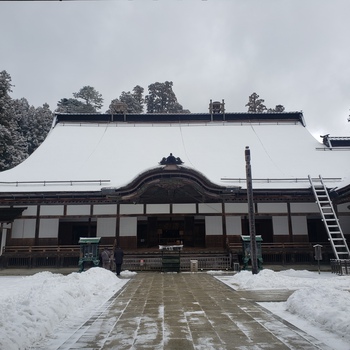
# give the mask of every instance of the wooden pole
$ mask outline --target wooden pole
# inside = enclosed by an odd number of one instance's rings
[[[258,274],[257,253],[257,248],[255,228],[254,205],[253,199],[252,178],[252,174],[250,160],[250,150],[248,145],[245,150],[246,171],[247,193],[248,204],[249,218],[250,238],[251,252],[250,251],[251,256],[252,274]]]

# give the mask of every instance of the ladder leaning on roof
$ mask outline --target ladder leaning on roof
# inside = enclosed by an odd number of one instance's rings
[[[341,260],[350,258],[350,251],[336,215],[332,202],[329,196],[328,191],[325,185],[321,176],[317,178],[313,178],[309,175],[309,180],[322,217],[323,222],[327,231],[332,248],[336,259]]]

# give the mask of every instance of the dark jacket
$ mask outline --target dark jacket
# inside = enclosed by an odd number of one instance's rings
[[[120,265],[123,263],[123,259],[124,253],[122,249],[120,248],[116,248],[116,250],[114,252],[115,264]]]

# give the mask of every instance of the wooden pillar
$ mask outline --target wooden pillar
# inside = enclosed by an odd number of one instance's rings
[[[35,234],[34,245],[39,245],[39,236],[40,220],[40,205],[38,205],[37,208],[36,219],[35,230]]]
[[[292,224],[291,213],[291,209],[290,202],[287,202],[288,221],[288,226],[289,238],[289,242],[293,242],[293,231]]]
[[[225,249],[227,246],[227,235],[226,218],[225,207],[225,203],[222,203],[222,222],[223,240],[223,248]]]
[[[257,250],[256,237],[255,228],[254,205],[253,198],[252,179],[252,175],[250,161],[250,150],[247,146],[245,152],[246,168],[246,172],[247,192],[248,206],[249,216],[250,236],[251,254],[252,274],[258,274],[257,254]]]
[[[116,225],[115,240],[117,245],[121,244],[120,243],[119,241],[120,231],[120,205],[118,202],[117,206],[117,210]]]

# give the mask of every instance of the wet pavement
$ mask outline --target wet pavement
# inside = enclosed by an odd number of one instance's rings
[[[208,273],[137,273],[130,281],[84,324],[66,339],[59,349],[122,349],[154,349],[184,350],[191,349],[240,349],[244,350],[253,349],[329,349],[329,347],[296,327],[281,319],[259,305],[256,301],[285,301],[292,292],[287,290],[261,291],[235,291]]]

